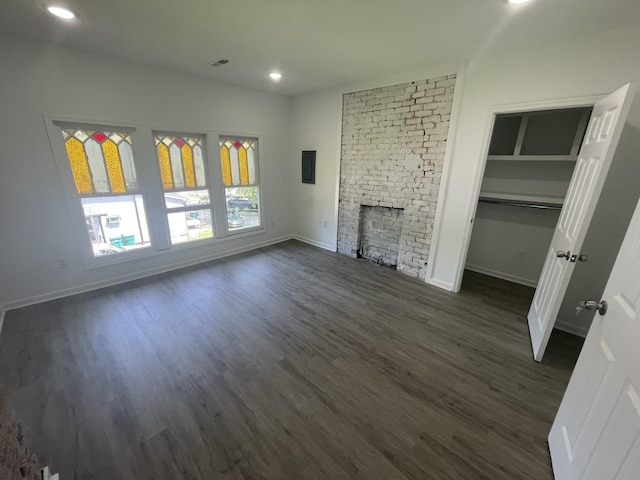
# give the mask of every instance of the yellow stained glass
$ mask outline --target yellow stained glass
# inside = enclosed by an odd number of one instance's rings
[[[185,183],[187,187],[196,187],[195,176],[193,158],[192,151],[191,147],[185,143],[181,148],[183,168],[185,177]]]
[[[229,151],[225,145],[220,145],[220,152],[221,164],[223,183],[227,186],[232,186],[232,181],[230,160]]]
[[[74,137],[69,137],[65,142],[65,146],[69,161],[77,192],[80,194],[84,194],[93,193],[93,188],[92,181],[83,144]]]
[[[167,146],[163,143],[159,143],[156,148],[160,171],[162,184],[165,190],[173,188],[173,181],[172,177],[170,161],[169,152]]]
[[[120,161],[118,147],[110,140],[105,140],[102,144],[102,151],[112,193],[122,193],[126,192],[126,189]]]
[[[248,167],[247,158],[247,151],[243,146],[238,149],[238,155],[240,178],[240,183],[243,185],[248,185],[249,183]]]

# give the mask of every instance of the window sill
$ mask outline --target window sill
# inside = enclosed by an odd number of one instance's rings
[[[263,226],[259,226],[228,233],[225,237],[216,237],[181,243],[162,250],[157,250],[152,246],[140,248],[134,251],[101,257],[86,259],[85,264],[85,270],[91,270],[130,262],[158,256],[171,254],[173,252],[187,251],[196,248],[219,244],[229,240],[253,236],[267,233]]]

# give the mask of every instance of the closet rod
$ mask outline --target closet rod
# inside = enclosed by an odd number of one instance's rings
[[[507,200],[486,198],[480,197],[479,202],[494,204],[530,208],[552,210],[561,210],[562,206],[560,205],[556,205],[540,203],[530,203],[511,200]]]

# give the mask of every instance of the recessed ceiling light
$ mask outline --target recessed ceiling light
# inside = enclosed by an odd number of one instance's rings
[[[277,72],[271,72],[269,75],[270,78],[274,80],[279,80],[282,76],[282,74]]]
[[[50,6],[46,8],[51,14],[60,18],[70,20],[68,19],[73,19],[76,17],[74,13],[70,10],[66,8],[58,6]]]
[[[510,4],[520,4],[528,2],[530,0],[508,0]]]

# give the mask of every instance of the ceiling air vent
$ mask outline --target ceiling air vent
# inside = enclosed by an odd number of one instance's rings
[[[209,62],[209,66],[214,67],[218,67],[231,63],[231,60],[224,58],[220,58],[216,60],[210,63]]]

